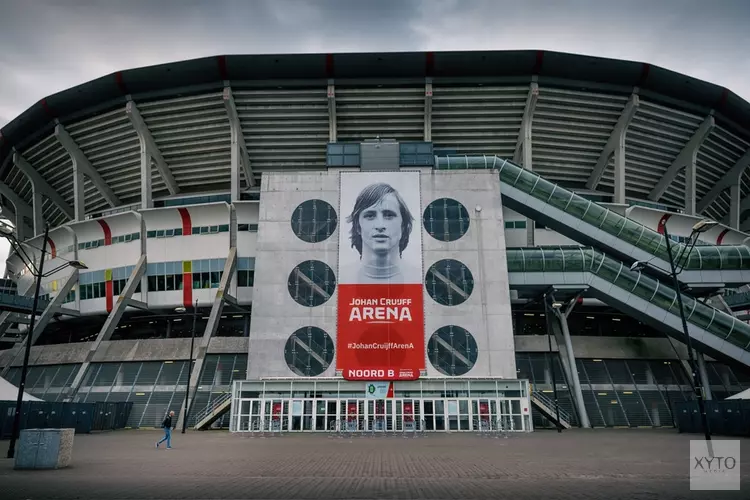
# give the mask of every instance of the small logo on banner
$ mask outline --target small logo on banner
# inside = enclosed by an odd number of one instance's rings
[[[690,490],[740,490],[740,440],[720,440],[716,441],[690,440]]]
[[[366,388],[366,397],[369,399],[385,399],[392,396],[391,391],[392,382],[384,382],[378,381],[376,382],[370,382],[365,384]]]

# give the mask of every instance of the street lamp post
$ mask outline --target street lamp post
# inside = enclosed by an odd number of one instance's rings
[[[716,225],[717,221],[707,220],[701,220],[693,226],[688,242],[678,256],[683,263],[679,271],[673,257],[671,239],[665,223],[663,227],[673,286],[676,292],[683,333],[688,354],[688,358],[692,373],[692,378],[694,390],[701,415],[701,420],[706,441],[711,441],[711,436],[703,396],[703,390],[697,363],[694,358],[691,338],[689,334],[684,308],[678,274],[684,270],[685,263],[689,260],[690,254],[698,239],[698,235]],[[631,266],[631,270],[642,270],[648,263],[636,262]]]
[[[43,272],[49,230],[49,226],[45,227],[38,269],[34,264],[33,259],[28,256],[14,236],[11,228],[3,224],[0,228],[0,235],[9,240],[11,246],[15,245],[19,252],[19,257],[36,279],[35,288],[26,339],[25,349],[20,381],[18,391],[14,416],[12,434],[6,458],[14,458],[16,442],[20,434],[20,424],[24,392],[33,337],[36,315],[41,287],[42,278],[49,276],[68,266],[78,269],[88,269],[81,261],[70,261],[47,272]]]
[[[186,389],[183,420],[182,433],[186,433],[187,424],[189,412],[189,394],[193,359],[193,355],[195,334],[197,317],[198,299],[196,299],[193,311],[193,320],[191,332],[191,340],[189,357],[188,374]],[[181,306],[175,309],[176,312],[182,313],[186,312],[186,308]]]

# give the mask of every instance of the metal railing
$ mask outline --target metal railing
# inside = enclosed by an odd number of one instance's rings
[[[195,426],[199,425],[203,420],[214,412],[217,408],[223,404],[232,397],[231,393],[226,393],[221,396],[213,400],[202,410],[195,415]]]
[[[559,401],[556,409],[554,400],[542,392],[540,391],[532,391],[532,397],[537,399],[544,405],[552,412],[552,416],[556,416],[558,410],[559,408],[559,415],[561,420],[567,422],[565,423],[571,424],[572,420],[569,413],[559,406]]]

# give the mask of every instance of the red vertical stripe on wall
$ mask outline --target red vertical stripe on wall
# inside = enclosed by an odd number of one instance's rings
[[[98,222],[102,229],[104,234],[104,240],[105,246],[108,246],[112,244],[112,235],[111,230],[106,221],[101,220],[96,221]]]
[[[192,283],[192,273],[187,273],[183,272],[183,305],[187,308],[193,306]]]
[[[180,208],[178,209],[182,222],[182,226],[183,236],[192,235],[192,230],[191,217],[189,212],[187,208]]]
[[[724,229],[719,235],[716,243],[717,245],[721,245],[725,236],[727,235],[730,230],[731,229]]]
[[[113,280],[105,281],[106,297],[106,309],[109,314],[113,308]]]
[[[51,257],[53,259],[57,257],[56,246],[54,242],[51,238],[48,238],[47,241],[50,247],[50,251]]]
[[[664,227],[669,219],[671,218],[671,214],[664,214],[659,221],[657,229],[658,233],[663,235],[665,233],[664,228]]]

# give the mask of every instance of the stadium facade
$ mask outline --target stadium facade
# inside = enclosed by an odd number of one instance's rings
[[[681,292],[707,398],[721,398],[750,387],[750,362],[748,214],[750,210],[750,105],[727,90],[650,65],[548,52],[500,52],[223,56],[118,72],[42,100],[3,128],[0,140],[0,203],[25,253],[36,259],[47,247],[46,269],[81,259],[89,269],[65,268],[43,280],[42,304],[33,333],[28,334],[28,299],[35,281],[16,248],[8,256],[0,322],[0,371],[11,383],[19,382],[23,345],[31,338],[31,366],[26,391],[47,401],[134,401],[131,427],[157,426],[169,409],[180,414],[189,392],[191,426],[210,422],[237,430],[265,429],[318,431],[337,426],[362,430],[477,430],[500,421],[505,429],[527,431],[556,419],[553,398],[557,394],[564,426],[672,426],[673,403],[694,397],[677,302]],[[668,227],[676,254],[689,247],[692,225],[705,218],[718,222],[681,261],[680,292],[672,287],[664,227]],[[642,270],[630,270],[636,261],[649,264]]]

